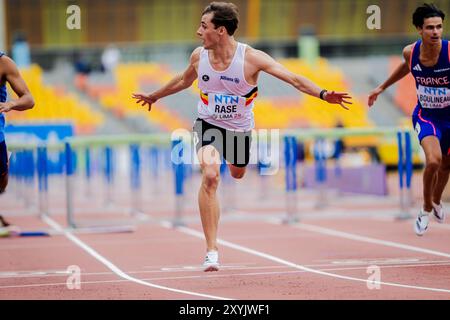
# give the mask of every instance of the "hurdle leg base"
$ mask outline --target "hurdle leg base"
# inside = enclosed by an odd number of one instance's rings
[[[282,224],[289,225],[291,225],[299,222],[301,220],[298,217],[294,216],[292,217],[286,217],[282,219]]]
[[[181,220],[175,220],[173,221],[172,222],[172,227],[174,228],[181,227],[185,227],[186,225],[186,223]]]
[[[409,220],[413,218],[413,216],[409,213],[407,212],[403,212],[401,213],[395,217],[395,220],[401,221],[405,220]]]

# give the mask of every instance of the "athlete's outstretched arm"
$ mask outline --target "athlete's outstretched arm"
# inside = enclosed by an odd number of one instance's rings
[[[404,77],[410,72],[409,63],[410,57],[411,55],[412,45],[409,45],[403,49],[403,54],[405,61],[397,67],[394,71],[385,82],[372,91],[369,95],[368,100],[368,104],[370,108],[373,105],[377,98],[379,94],[380,94],[389,87],[396,82],[400,80]]]
[[[257,70],[261,70],[276,77],[285,82],[290,84],[300,91],[315,97],[320,98],[321,88],[311,81],[303,76],[294,74],[288,70],[278,62],[264,52],[259,50],[251,49],[248,54],[248,60],[252,65],[256,66]],[[333,91],[328,91],[323,96],[324,100],[332,104],[338,104],[347,109],[349,108],[344,104],[353,104],[348,100],[352,98],[346,93],[340,93]]]
[[[13,90],[17,95],[19,99],[12,99],[9,101],[0,104],[0,114],[8,112],[12,110],[21,111],[33,108],[34,104],[34,100],[25,82],[21,76],[17,67],[13,60],[6,56],[2,56],[0,59],[0,63],[1,67],[4,71],[4,78],[10,85]]]
[[[185,71],[181,74],[176,75],[171,81],[164,86],[158,90],[152,93],[148,94],[144,94],[136,93],[131,96],[135,99],[137,99],[136,103],[141,103],[143,107],[148,103],[148,111],[150,111],[153,104],[158,100],[169,95],[176,93],[190,87],[197,77],[197,72],[196,66],[198,66],[200,47],[195,49],[191,55],[189,64]]]

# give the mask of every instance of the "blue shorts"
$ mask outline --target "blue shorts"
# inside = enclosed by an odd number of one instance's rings
[[[8,172],[8,155],[5,141],[1,141],[3,142],[0,142],[0,176],[2,176],[6,173]]]
[[[431,136],[436,136],[440,142],[441,150],[443,155],[450,156],[450,108],[436,110],[432,109],[425,109],[418,107],[415,108],[412,118],[414,129],[417,132],[420,143],[424,137]]]

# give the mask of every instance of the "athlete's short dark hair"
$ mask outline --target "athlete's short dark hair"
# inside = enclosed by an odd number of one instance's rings
[[[231,36],[233,35],[238,26],[239,18],[239,14],[237,6],[232,3],[220,2],[212,2],[203,10],[202,16],[212,12],[213,16],[211,22],[214,24],[215,28],[222,26],[226,28],[228,34]]]
[[[445,16],[444,12],[431,3],[431,4],[424,3],[423,5],[417,8],[413,14],[412,20],[414,26],[422,28],[424,23],[424,20],[428,18],[435,17],[441,17],[443,21],[445,17]]]

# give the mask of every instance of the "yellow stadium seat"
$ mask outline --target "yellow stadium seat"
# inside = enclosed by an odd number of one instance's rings
[[[21,74],[33,95],[35,102],[35,107],[27,112],[17,112],[8,114],[8,123],[28,123],[45,122],[60,123],[69,121],[74,123],[76,132],[80,124],[91,129],[92,129],[103,122],[103,116],[93,110],[88,106],[81,103],[76,95],[72,94],[66,94],[62,88],[45,85],[42,79],[42,70],[38,65],[34,64],[27,69],[22,69]],[[82,114],[90,115],[83,119]],[[90,120],[95,118],[95,121]]]

